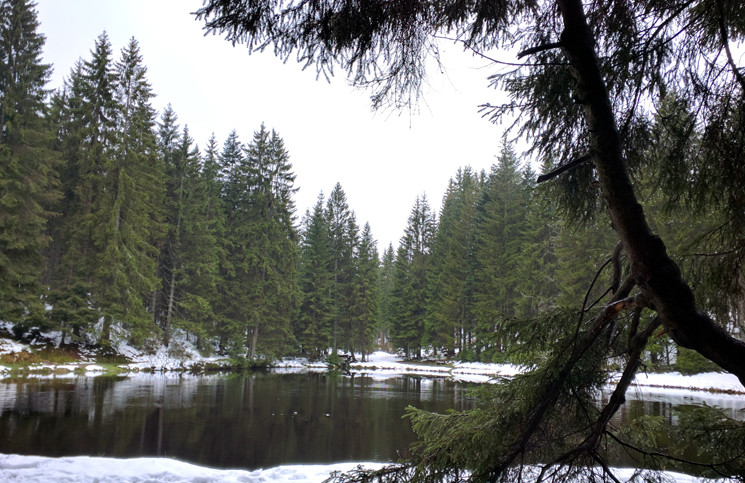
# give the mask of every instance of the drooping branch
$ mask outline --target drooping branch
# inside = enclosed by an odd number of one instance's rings
[[[555,379],[550,385],[536,407],[520,438],[513,446],[509,454],[501,461],[489,470],[492,474],[499,474],[512,464],[518,456],[524,452],[530,439],[541,423],[548,409],[553,406],[560,393],[561,389],[567,382],[572,370],[579,361],[594,344],[603,332],[615,319],[621,312],[635,306],[635,297],[627,297],[634,285],[630,282],[625,284],[619,289],[611,300],[596,317],[591,326],[581,339],[577,341],[569,358]]]
[[[734,75],[743,89],[743,95],[745,95],[745,79],[734,61],[729,45],[728,33],[724,21],[724,11],[721,0],[717,0],[718,14],[718,21],[721,41],[724,47],[728,61],[728,63]]]
[[[648,340],[652,335],[654,331],[660,324],[659,318],[655,318],[642,333],[636,333],[635,328],[630,346],[631,350],[624,371],[609,400],[602,410],[594,424],[592,431],[580,445],[561,455],[542,469],[542,476],[550,466],[563,465],[582,453],[597,457],[597,448],[602,436],[606,432],[606,428],[612,417],[625,402],[625,395],[636,374],[637,369],[641,363],[641,358]],[[644,303],[642,295],[637,295],[634,299],[634,303],[639,303],[635,309],[635,318]]]
[[[526,56],[554,49],[560,48],[563,44],[560,42],[550,43],[541,45],[527,49],[522,51],[517,54],[517,58],[519,59]]]
[[[541,183],[551,179],[570,169],[575,167],[587,161],[591,160],[591,155],[585,155],[580,157],[566,163],[560,166],[555,170],[545,174],[540,175],[537,179],[536,183]]]
[[[576,94],[583,100],[584,118],[587,125],[590,152],[613,226],[622,242],[636,282],[649,301],[650,308],[656,310],[662,324],[677,343],[695,350],[724,369],[736,375],[745,385],[745,343],[732,337],[709,317],[697,308],[692,291],[682,277],[679,267],[667,254],[665,246],[661,239],[653,234],[646,220],[643,209],[636,197],[626,165],[625,156],[612,105],[595,50],[595,42],[585,16],[581,0],[558,0],[564,25],[561,37],[563,50],[571,65],[570,69],[576,80]]]

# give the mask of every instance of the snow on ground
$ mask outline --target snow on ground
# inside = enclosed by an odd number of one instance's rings
[[[115,458],[79,457],[50,458],[33,456],[7,455],[0,454],[0,481],[10,483],[20,482],[29,483],[166,483],[257,483],[270,482],[321,483],[334,471],[349,471],[360,463],[345,463],[329,465],[298,465],[284,466],[263,470],[221,470],[206,468],[167,458],[142,458],[120,459]],[[383,465],[378,463],[363,463],[366,468],[377,468]]]
[[[455,380],[482,383],[493,381],[498,377],[512,377],[524,371],[524,367],[508,364],[454,362],[449,364],[433,362],[419,363],[405,362],[397,355],[380,351],[369,354],[367,362],[357,362],[350,364],[353,373],[363,373],[377,379],[383,379],[404,374],[409,374],[427,377],[450,377]],[[125,344],[120,344],[118,350],[132,362],[119,366],[130,374],[145,370],[163,372],[188,370],[208,362],[225,362],[217,357],[202,357],[190,344],[176,340],[169,350],[163,347],[152,353],[143,353]],[[709,373],[687,376],[676,373],[653,374],[639,373],[634,382],[634,386],[667,389],[686,389],[699,391],[720,392],[745,395],[745,388],[734,375],[723,373]],[[55,373],[54,377],[66,375],[60,373],[73,372],[79,367],[88,376],[106,370],[100,366],[85,362],[81,364],[39,364],[30,366],[31,371]],[[284,372],[324,371],[328,368],[324,362],[310,362],[305,359],[286,359],[276,363],[276,370]],[[0,338],[0,354],[27,352],[33,352],[29,346],[6,339]],[[0,366],[0,373],[9,372],[8,368]]]
[[[345,463],[325,465],[291,465],[253,471],[243,470],[221,470],[206,468],[167,458],[135,458],[127,459],[88,457],[74,457],[52,458],[0,454],[0,481],[8,483],[46,483],[52,481],[58,483],[265,483],[276,482],[299,483],[321,483],[334,471],[344,472],[353,469],[359,465],[372,469],[381,468],[381,463]],[[687,475],[676,473],[666,473],[670,478],[679,483],[689,483],[704,481]],[[634,469],[616,469],[616,475],[625,481],[632,477]]]
[[[659,388],[682,388],[695,389],[703,391],[717,391],[738,393],[745,394],[745,389],[736,376],[728,373],[717,373],[715,372],[692,375],[683,375],[677,372],[669,373],[641,373],[637,374],[634,384],[640,386],[645,386]]]
[[[0,338],[0,354],[7,354],[24,352],[31,352],[30,348],[27,346],[9,339]]]

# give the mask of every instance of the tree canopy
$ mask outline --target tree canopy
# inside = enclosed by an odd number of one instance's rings
[[[448,37],[477,54],[493,56],[495,48],[519,49],[518,60],[500,61],[513,67],[490,79],[512,99],[506,105],[483,105],[483,113],[497,123],[517,113],[511,130],[531,143],[530,151],[547,169],[538,181],[551,180],[545,194],[553,200],[557,213],[570,223],[611,223],[620,243],[613,256],[614,275],[600,309],[571,314],[572,323],[559,323],[556,312],[543,321],[560,328],[549,342],[562,348],[528,374],[494,390],[490,397],[499,409],[442,416],[413,411],[414,426],[424,440],[414,461],[376,474],[382,479],[434,480],[468,478],[487,481],[515,478],[514,465],[520,461],[550,461],[535,478],[594,478],[590,464],[605,467],[604,446],[619,436],[608,429],[610,418],[619,408],[648,341],[660,326],[678,345],[693,349],[745,382],[745,343],[724,331],[714,298],[741,297],[743,280],[740,267],[745,253],[745,199],[741,188],[745,173],[745,76],[732,51],[745,37],[745,6],[738,0],[678,0],[583,2],[579,0],[455,1],[338,0],[284,1],[209,0],[197,13],[207,31],[224,35],[229,42],[246,44],[250,51],[270,50],[284,59],[292,58],[328,77],[340,66],[356,85],[371,87],[373,107],[403,107],[418,101],[430,58],[438,61],[438,40]],[[669,257],[663,238],[653,232],[639,198],[645,188],[663,199],[668,211],[679,209],[716,212],[719,226],[702,237],[699,266],[716,288],[697,301],[678,264]],[[615,356],[623,357],[623,374],[608,404],[589,414],[582,400],[601,385],[604,362]],[[620,327],[628,343],[611,344]],[[725,475],[744,470],[736,464],[725,467]],[[554,468],[586,468],[579,473]]]

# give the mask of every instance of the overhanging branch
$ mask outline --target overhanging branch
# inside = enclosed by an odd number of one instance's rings
[[[519,59],[526,56],[545,51],[555,49],[562,47],[562,42],[555,42],[541,45],[524,50],[518,53],[517,58]]]
[[[540,175],[537,179],[537,183],[541,183],[551,179],[570,169],[591,159],[591,157],[589,154],[580,157],[569,162],[548,173]]]

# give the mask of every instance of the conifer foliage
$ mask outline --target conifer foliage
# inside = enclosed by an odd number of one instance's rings
[[[42,251],[50,241],[46,230],[52,207],[58,196],[56,165],[58,157],[52,150],[51,127],[44,117],[47,111],[45,86],[52,67],[40,62],[45,38],[37,31],[38,21],[32,2],[24,0],[3,0],[0,4],[0,121],[0,320],[24,324],[44,324],[44,303],[40,300],[43,264]]]

